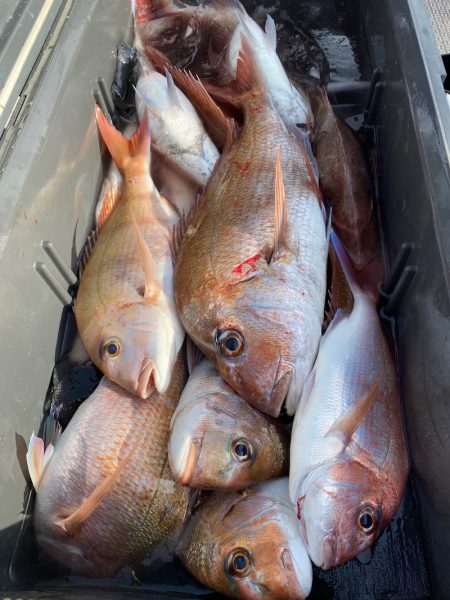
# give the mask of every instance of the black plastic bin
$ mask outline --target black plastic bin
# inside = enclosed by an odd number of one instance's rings
[[[402,507],[372,551],[336,570],[316,572],[312,598],[361,599],[389,599],[450,598],[450,309],[449,295],[450,223],[450,114],[442,84],[445,74],[422,0],[279,0],[274,15],[283,37],[294,20],[320,42],[330,73],[328,92],[337,112],[356,130],[370,157],[388,274],[381,313],[392,326],[397,345],[399,371],[412,465],[411,477]],[[209,593],[189,580],[177,563],[159,579],[132,585],[130,575],[108,582],[54,574],[39,562],[32,536],[31,499],[24,495],[25,484],[16,455],[19,434],[27,440],[32,431],[40,428],[43,406],[53,367],[74,340],[69,289],[76,280],[77,259],[92,225],[95,202],[109,159],[102,154],[93,112],[94,94],[101,94],[101,77],[109,87],[114,73],[116,48],[130,33],[131,16],[128,0],[59,0],[52,28],[0,141],[0,406],[0,598],[164,598],[172,596],[194,597]],[[288,66],[296,65],[285,38],[284,45]],[[257,3],[243,2],[252,11]]]

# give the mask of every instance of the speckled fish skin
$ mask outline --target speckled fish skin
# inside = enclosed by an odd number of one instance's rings
[[[182,92],[176,87],[170,75],[165,76],[157,72],[149,63],[142,61],[142,71],[136,87],[136,103],[137,111],[140,121],[147,112],[152,132],[152,148],[171,165],[201,188],[205,186],[216,162],[219,157],[219,153],[206,131],[202,122],[191,103]],[[191,206],[182,206],[182,211],[187,213]]]
[[[350,256],[355,267],[359,270],[363,269],[380,254],[380,244],[371,197],[371,185],[369,168],[361,147],[358,141],[347,125],[336,116],[325,93],[320,91],[316,95],[313,104],[315,119],[315,151],[320,177],[320,184],[325,197],[330,201],[333,211],[333,227]]]
[[[203,194],[192,223],[187,230],[178,251],[175,270],[175,295],[180,316],[188,334],[205,355],[211,359],[229,385],[255,407],[272,416],[278,416],[285,397],[288,414],[294,414],[305,381],[313,365],[320,338],[325,299],[327,242],[318,189],[305,150],[294,135],[288,132],[264,91],[251,91],[242,100],[245,118],[243,128],[229,151],[223,154]],[[286,225],[283,229],[283,240],[274,251],[275,219],[275,164],[280,147],[282,176],[285,190]],[[231,359],[219,350],[218,338],[229,330],[237,331],[244,341],[244,352]]]
[[[34,525],[39,543],[43,550],[74,573],[95,577],[112,577],[126,565],[131,565],[140,560],[160,542],[177,533],[183,525],[189,502],[189,490],[175,483],[171,475],[167,459],[170,420],[179,398],[186,376],[184,361],[181,356],[177,360],[169,388],[165,394],[154,392],[150,402],[143,402],[103,377],[95,393],[81,405],[59,440],[38,488],[34,517]],[[54,522],[73,513],[88,496],[131,454],[130,459],[109,492],[79,529],[69,534]]]
[[[169,449],[169,461],[173,474],[178,482],[199,489],[239,489],[288,473],[289,437],[281,424],[254,408],[237,395],[224,381],[210,361],[205,359],[196,366],[191,374],[172,419]]]
[[[354,298],[354,305],[351,315],[341,310],[337,312],[322,341],[314,368],[306,384],[293,426],[290,459],[290,498],[298,511],[300,530],[312,560],[316,565],[325,569],[341,564],[370,547],[395,514],[403,494],[409,467],[396,369],[381,326],[374,301],[349,280]],[[346,256],[347,264],[344,268],[348,276],[350,261]]]
[[[75,305],[76,320],[81,339],[92,361],[110,379],[141,398],[146,399],[155,388],[162,393],[170,383],[171,371],[184,339],[184,333],[176,310],[173,286],[173,259],[171,247],[172,230],[179,218],[178,213],[157,190],[150,176],[148,151],[125,160],[122,172],[124,179],[121,198],[102,229],[81,278]],[[145,274],[145,265],[139,243],[140,238],[148,248],[153,269],[149,279]],[[119,350],[118,356],[110,356],[107,350],[112,341]],[[104,124],[107,130],[113,126]]]
[[[232,598],[255,600],[302,600],[308,596],[312,583],[312,567],[304,545],[296,530],[296,516],[289,503],[287,478],[281,478],[241,492],[228,493],[216,492],[201,505],[187,524],[179,543],[177,551],[184,565],[200,582],[216,591]],[[239,553],[245,555],[249,569],[245,574],[237,575],[233,567],[233,561]]]

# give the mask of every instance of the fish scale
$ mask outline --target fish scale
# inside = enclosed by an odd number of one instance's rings
[[[100,130],[123,177],[120,199],[112,200],[112,211],[102,226],[81,278],[75,305],[75,315],[81,339],[92,361],[110,379],[143,399],[147,398],[155,387],[163,393],[169,384],[171,371],[184,339],[184,333],[176,309],[173,285],[173,262],[171,246],[172,231],[179,218],[178,213],[157,190],[149,174],[150,134],[148,128],[148,121],[145,117],[130,141],[112,127],[98,108],[97,117]]]
[[[332,234],[333,242],[354,297],[354,305],[351,314],[339,308],[322,340],[314,368],[306,384],[294,422],[291,443],[289,487],[292,504],[297,506],[300,528],[311,558],[316,565],[326,569],[343,563],[371,546],[380,532],[385,528],[399,506],[408,473],[408,458],[396,369],[378,317],[374,298],[358,286],[355,273],[348,257],[336,236]],[[360,523],[362,517],[369,524],[367,530]]]
[[[170,421],[185,380],[185,362],[180,355],[175,366],[171,383],[166,393],[161,395],[155,392],[151,402],[137,399],[104,378],[95,392],[79,409],[58,442],[53,456],[38,488],[35,516],[35,526],[38,540],[46,551],[70,567],[70,557],[83,556],[83,561],[71,563],[75,572],[98,576],[112,576],[123,567],[141,559],[156,545],[181,529],[189,503],[190,491],[174,482],[167,461],[167,449]],[[71,514],[131,453],[131,458],[110,490],[79,530],[69,535],[54,523],[57,519]]]
[[[249,402],[267,414],[277,417],[287,392],[287,409],[290,415],[294,413],[305,380],[311,369],[319,341],[325,299],[327,242],[318,189],[307,154],[307,143],[287,130],[266,94],[260,90],[247,93],[243,99],[244,125],[240,134],[220,160],[192,217],[178,251],[175,270],[175,293],[179,314],[187,332],[202,351],[214,362],[227,383]],[[235,364],[219,359],[216,344],[217,331],[246,327],[246,346],[254,345],[254,351],[246,349],[245,360]],[[282,233],[281,247],[274,251],[274,242],[277,226],[275,220],[275,166],[280,149],[286,218]],[[292,384],[288,393],[286,383],[281,384],[290,375]],[[248,275],[253,273],[255,277],[247,281]]]

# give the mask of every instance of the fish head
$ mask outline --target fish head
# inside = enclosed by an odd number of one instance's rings
[[[178,350],[184,337],[169,314],[161,307],[157,305],[135,303],[130,305],[113,307],[91,323],[83,335],[83,342],[91,358],[96,365],[109,379],[140,398],[147,399],[155,389],[160,393],[164,393],[169,384],[173,366],[176,360]]]
[[[386,496],[382,483],[375,473],[355,460],[330,465],[320,472],[319,476],[310,481],[305,494],[297,498],[297,515],[299,519],[301,532],[312,561],[323,570],[340,565],[356,556],[370,547],[386,525],[392,513],[387,516],[383,500]]]
[[[204,584],[219,592],[231,597],[249,599],[303,599],[309,594],[312,582],[312,567],[304,544],[295,525],[295,514],[291,507],[266,496],[257,490],[264,486],[257,486],[256,490],[239,493],[214,495],[199,510],[184,533],[178,550],[181,559],[187,568]]]
[[[306,379],[312,368],[321,334],[321,319],[300,309],[297,290],[290,290],[267,277],[264,281],[258,278],[242,283],[242,289],[229,305],[225,293],[223,301],[205,306],[205,317],[195,339],[202,351],[212,359],[225,381],[243,398],[259,410],[273,417],[278,417],[282,406],[285,401],[288,414],[294,414]],[[209,345],[200,345],[209,335]]]
[[[189,409],[183,411],[173,420],[169,450],[169,460],[172,471],[177,481],[194,488],[203,489],[240,489],[285,473],[287,469],[289,446],[288,436],[280,424],[255,409],[239,397],[223,382],[223,387],[228,388],[228,392],[213,392],[206,397],[201,398]]]

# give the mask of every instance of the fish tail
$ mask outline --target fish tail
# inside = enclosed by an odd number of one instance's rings
[[[333,229],[331,229],[331,240],[338,259],[341,265],[349,286],[353,295],[355,302],[359,299],[363,299],[365,297],[369,297],[375,304],[379,298],[378,280],[375,278],[364,277],[364,273],[358,272],[353,265],[347,253]]]
[[[132,0],[132,10],[134,18],[136,24],[142,24],[174,12],[175,8],[176,8],[172,0]]]
[[[207,82],[204,83],[206,89],[213,97],[221,101],[226,102],[237,108],[242,108],[245,99],[248,93],[260,94],[266,88],[256,60],[255,53],[245,32],[238,26],[235,31],[232,42],[230,44],[231,49],[240,42],[240,48],[237,61],[236,74],[236,79],[228,85],[223,87],[215,86]]]
[[[123,173],[131,159],[143,159],[148,166],[150,159],[150,133],[147,114],[146,112],[137,130],[129,140],[112,125],[100,109],[96,104],[96,117],[98,126],[101,136],[105,143],[118,169]]]

